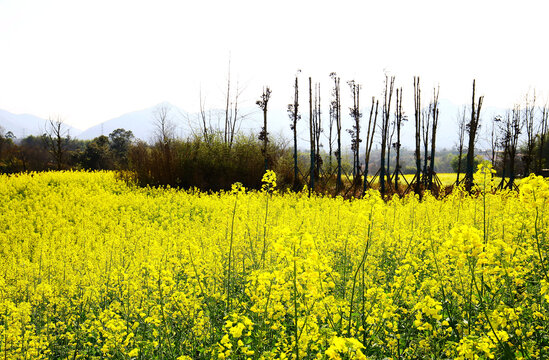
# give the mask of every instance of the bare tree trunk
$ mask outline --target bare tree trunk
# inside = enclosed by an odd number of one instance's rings
[[[297,122],[300,118],[298,111],[299,104],[298,97],[299,93],[298,88],[298,77],[296,74],[294,89],[294,100],[293,104],[288,104],[288,112],[292,120],[291,126],[290,126],[293,132],[294,144],[294,152],[293,156],[294,162],[294,183],[293,187],[296,192],[299,188],[298,169],[297,144]]]
[[[415,140],[416,144],[415,151],[416,168],[415,181],[416,179],[415,188],[415,193],[420,195],[421,191],[421,152],[420,148],[421,138],[421,101],[420,78],[418,77],[414,77],[414,106],[415,128]]]
[[[545,144],[545,140],[548,133],[548,129],[549,107],[547,103],[542,107],[542,115],[540,125],[540,144],[538,154],[538,175],[541,175],[544,165],[543,153]]]
[[[396,90],[396,102],[397,100],[396,109],[396,122],[397,140],[395,144],[396,155],[395,164],[395,177],[394,182],[395,190],[398,194],[399,181],[400,165],[400,155],[401,141],[400,143],[401,135],[401,125],[403,120],[402,103],[402,87]]]
[[[368,125],[365,148],[365,159],[364,182],[364,186],[363,191],[365,193],[369,184],[368,179],[369,165],[371,150],[373,143],[374,136],[376,127],[377,118],[379,101],[375,101],[375,97],[372,97],[372,101],[369,118]],[[374,111],[374,102],[375,104],[375,114],[373,117]]]
[[[232,148],[232,145],[234,141],[234,137],[237,130],[236,125],[237,127],[238,117],[238,99],[240,94],[238,86],[238,81],[236,90],[234,106],[234,116],[232,115],[230,116],[229,129],[229,148]],[[231,112],[232,114],[232,109]]]
[[[478,105],[475,98],[475,80],[473,80],[472,103],[471,113],[471,117],[470,121],[468,125],[468,131],[469,137],[468,142],[467,163],[465,184],[466,190],[470,192],[472,188],[473,183],[474,163],[474,148],[476,139],[476,135],[479,125],[480,116],[480,112],[482,105],[483,100],[483,96],[478,97]]]
[[[531,101],[529,98],[529,94],[527,94],[525,100],[524,117],[523,121],[526,127],[526,153],[523,158],[524,166],[524,177],[528,176],[532,170],[532,164],[534,159],[535,141],[534,127],[535,107],[536,96],[534,90],[533,98]]]
[[[491,147],[490,151],[491,151],[490,157],[492,168],[495,169],[496,167],[497,158],[498,140],[499,142],[498,136],[496,130],[496,123],[502,120],[501,119],[498,115],[492,119],[491,133],[491,137],[490,141],[491,143]]]
[[[511,116],[508,110],[504,120],[501,120],[502,122],[500,129],[502,136],[501,144],[504,152],[503,156],[502,173],[502,178],[500,183],[499,188],[503,188],[505,183],[505,179],[507,175],[507,164],[509,155],[511,136]]]
[[[200,117],[202,124],[202,132],[204,140],[207,145],[210,141],[208,131],[208,124],[206,115],[205,110],[205,101],[203,98],[200,89]]]
[[[393,145],[392,140],[393,142],[393,138],[396,128],[395,121],[389,123],[389,131],[390,133],[389,138],[387,142],[387,154],[386,179],[387,177],[386,184],[389,186],[393,185],[392,184],[392,180],[391,175],[392,173],[390,168],[391,154],[391,149]]]
[[[430,160],[429,177],[428,188],[432,191],[433,178],[435,158],[436,142],[436,134],[437,130],[439,113],[438,103],[439,91],[438,87],[433,93],[434,97],[433,98],[432,114],[433,118],[432,128],[431,143],[431,151]]]
[[[521,112],[520,105],[516,105],[513,110],[512,115],[510,126],[509,143],[509,182],[507,187],[512,190],[516,176],[515,166],[516,160],[516,156],[518,144],[519,137],[522,131]]]
[[[385,182],[386,172],[385,164],[386,148],[387,144],[389,127],[390,115],[390,107],[394,84],[395,77],[394,76],[389,79],[386,75],[385,84],[384,99],[382,121],[382,126],[381,153],[380,176],[380,189],[382,196],[386,194],[386,186]]]
[[[334,81],[334,86],[333,93],[334,99],[332,102],[332,106],[335,117],[336,124],[337,138],[337,151],[336,155],[337,161],[337,171],[336,188],[336,192],[341,191],[342,187],[342,175],[341,152],[341,114],[340,91],[340,79],[335,73],[331,73],[330,76]]]
[[[267,151],[268,139],[267,122],[267,118],[268,102],[270,98],[271,92],[270,88],[268,86],[264,89],[260,100],[256,101],[256,104],[261,108],[263,112],[264,122],[263,127],[259,135],[259,140],[263,142],[263,148],[262,150],[265,164],[264,169],[265,173],[268,169],[268,155]]]
[[[228,131],[229,133],[230,123],[229,115],[230,109],[230,85],[231,79],[230,64],[230,60],[229,58],[228,73],[227,83],[226,104],[225,115],[224,136],[224,143],[227,144],[229,140]]]
[[[313,120],[314,118],[315,142],[316,147],[315,162],[316,167],[315,172],[315,179],[318,179],[320,175],[320,170],[323,163],[322,158],[320,154],[320,135],[323,131],[322,127],[321,114],[321,106],[320,87],[320,83],[317,83],[315,89],[315,96],[314,113]]]
[[[425,189],[429,188],[428,187],[428,166],[427,166],[429,158],[428,151],[428,144],[430,128],[429,129],[430,124],[431,110],[432,105],[430,104],[428,110],[424,109],[422,112],[422,131],[423,135],[424,155],[424,159],[422,179],[423,184]]]
[[[333,160],[332,162],[333,152],[333,128],[335,117],[335,112],[334,108],[330,105],[329,112],[329,133],[328,138],[329,154],[328,167],[330,171],[332,170]]]
[[[507,169],[507,164],[509,153],[509,143],[510,142],[506,141],[504,143],[504,149],[502,169],[502,177],[500,185],[500,188],[504,188],[503,187],[505,183],[505,179],[507,175],[506,171]]]
[[[313,113],[313,109],[312,86],[312,80],[309,76],[309,121],[310,143],[310,184],[309,195],[314,189],[314,180],[315,158],[315,138],[314,134]]]
[[[360,152],[359,154],[361,138],[360,137],[360,118],[363,116],[360,112],[359,104],[360,84],[358,84],[353,80],[348,82],[352,93],[353,99],[353,107],[350,108],[350,114],[354,121],[354,124],[352,128],[347,130],[352,137],[351,146],[353,154],[353,182],[355,185],[359,185],[361,180],[360,175]]]

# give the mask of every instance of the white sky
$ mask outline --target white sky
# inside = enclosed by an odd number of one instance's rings
[[[83,129],[130,111],[142,109],[163,101],[168,101],[188,111],[197,111],[200,88],[206,97],[206,107],[223,107],[229,56],[234,82],[238,81],[244,89],[241,106],[254,106],[263,85],[269,85],[273,92],[270,107],[284,109],[291,100],[293,79],[297,69],[301,69],[301,93],[305,95],[306,78],[313,75],[313,81],[320,81],[324,90],[323,98],[326,108],[331,84],[328,74],[335,70],[344,81],[355,79],[363,84],[362,103],[366,106],[371,96],[381,96],[384,71],[396,76],[396,85],[403,86],[406,103],[412,103],[412,76],[421,75],[424,93],[430,93],[435,83],[440,83],[440,97],[458,103],[470,103],[472,78],[477,78],[478,95],[485,95],[485,105],[507,107],[520,100],[530,88],[537,88],[538,98],[548,95],[549,79],[547,43],[549,4],[545,1],[413,1],[409,0],[361,1],[287,1],[191,0],[170,1],[108,0],[0,0],[0,108],[16,113],[29,113],[43,117],[61,115],[69,124]],[[348,89],[344,87],[343,106],[348,107]]]

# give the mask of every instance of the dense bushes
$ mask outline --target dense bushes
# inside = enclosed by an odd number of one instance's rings
[[[260,188],[262,176],[265,170],[265,163],[261,144],[252,137],[241,136],[231,146],[220,139],[213,139],[207,142],[198,137],[186,140],[173,140],[166,143],[158,142],[154,145],[150,146],[143,142],[136,143],[129,151],[129,169],[135,172],[140,185],[168,185],[176,187],[189,188],[195,187],[205,190],[214,190],[229,189],[233,183],[238,182],[249,188]],[[289,161],[281,161],[287,155],[285,150],[277,145],[270,145],[268,150],[269,158],[269,168],[278,170],[282,173],[289,173],[284,168],[288,166]]]

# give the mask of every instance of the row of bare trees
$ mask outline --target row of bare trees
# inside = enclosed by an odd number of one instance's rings
[[[438,178],[435,169],[437,131],[439,124],[439,86],[434,88],[428,106],[422,106],[422,94],[419,77],[414,77],[413,82],[415,142],[415,175],[412,181],[407,181],[401,170],[400,158],[402,126],[409,119],[403,110],[403,87],[395,88],[395,76],[386,76],[381,105],[373,96],[366,125],[362,125],[362,113],[360,107],[360,97],[362,85],[353,80],[347,82],[352,97],[349,113],[353,125],[347,131],[351,137],[352,169],[347,185],[354,188],[354,193],[362,185],[362,191],[366,191],[377,180],[382,194],[395,193],[401,194],[412,190],[417,193],[440,188],[442,184]],[[301,117],[299,110],[299,70],[295,77],[293,102],[288,105],[288,113],[293,134],[293,148],[294,190],[300,187],[300,179],[308,179],[309,188],[314,190],[321,177],[325,182],[330,178],[335,178],[335,189],[338,194],[344,189],[342,162],[342,120],[340,79],[335,72],[330,74],[333,84],[329,110],[329,120],[326,134],[327,142],[327,166],[324,166],[320,150],[320,137],[324,130],[321,119],[320,86],[309,77],[309,174],[301,174],[299,170],[297,124]],[[519,135],[526,129],[525,147],[522,153],[523,173],[527,174],[532,171],[541,172],[543,165],[543,150],[548,128],[547,121],[549,112],[546,106],[542,108],[539,126],[535,120],[535,98],[527,98],[523,110],[518,105],[504,117],[494,117],[490,152],[492,161],[496,166],[496,158],[501,158],[503,183],[508,176],[506,186],[512,187],[516,176],[515,163],[519,149]],[[459,113],[458,130],[458,164],[456,184],[463,182],[469,192],[474,185],[473,176],[478,158],[477,146],[481,124],[481,113],[484,97],[476,94],[476,81],[473,79],[470,112],[468,117],[465,108]],[[268,86],[257,103],[264,113],[264,123],[259,139],[267,143],[267,103],[270,93]],[[379,167],[370,180],[371,151],[377,131],[380,149]],[[394,148],[395,153],[393,171],[391,171],[391,152]],[[361,157],[360,148],[364,141],[364,152]],[[265,153],[265,163],[267,168],[267,154]],[[360,133],[364,127],[366,134]],[[464,178],[459,177],[464,172]]]
[[[331,182],[336,193],[360,194],[377,184],[382,194],[396,193],[401,194],[411,191],[421,194],[425,190],[435,190],[441,186],[435,170],[436,144],[439,116],[439,86],[434,88],[427,106],[423,106],[422,92],[419,77],[413,77],[415,149],[415,175],[411,181],[406,180],[401,169],[401,143],[402,127],[409,118],[403,110],[404,88],[395,86],[395,77],[386,75],[381,100],[372,97],[366,125],[362,123],[363,117],[360,106],[361,84],[353,80],[347,82],[351,96],[348,114],[352,120],[352,126],[347,131],[351,138],[351,150],[352,156],[350,171],[345,171],[342,159],[342,132],[341,79],[336,73],[329,74],[332,82],[327,129],[323,125],[321,108],[320,83],[313,83],[312,78],[308,77],[309,111],[309,169],[304,173],[300,171],[297,127],[301,117],[299,105],[299,70],[295,76],[293,98],[287,109],[293,134],[293,189],[298,190],[306,182],[313,191]],[[499,186],[513,188],[517,174],[541,173],[545,165],[544,151],[547,140],[549,110],[547,104],[537,108],[535,94],[525,96],[524,103],[518,104],[502,116],[492,118],[490,158],[494,167],[500,167],[503,179]],[[458,163],[456,183],[463,181],[469,191],[472,187],[480,125],[483,96],[476,95],[476,83],[473,79],[471,106],[460,111],[458,125]],[[211,113],[205,110],[205,102],[201,95],[199,119],[199,137],[207,144],[220,140],[225,146],[225,152],[230,151],[239,130],[238,119],[242,119],[238,109],[239,89],[232,90],[229,65],[225,110],[222,124],[216,128],[212,126]],[[178,155],[174,151],[175,127],[170,118],[170,108],[160,105],[154,115],[155,133],[156,160],[166,179],[175,178],[174,170]],[[50,119],[45,133],[42,139],[58,170],[64,168],[67,137],[61,120]],[[256,103],[263,113],[263,125],[258,135],[265,170],[273,167],[273,159],[269,149],[270,135],[268,131],[268,107],[272,92],[267,85]],[[379,144],[379,167],[371,169],[373,143]],[[327,157],[321,154],[321,139],[323,133],[328,145]],[[517,160],[521,163],[521,170],[517,170]],[[459,178],[462,172],[466,173],[464,179]],[[521,134],[524,141],[521,148]]]
[[[391,109],[395,92],[395,77],[386,76],[381,109],[381,123],[377,124],[380,111],[379,101],[372,97],[371,105],[364,140],[361,136],[363,114],[360,109],[360,96],[362,85],[353,80],[347,82],[351,93],[352,105],[349,109],[349,114],[352,120],[352,127],[347,130],[351,138],[352,167],[350,184],[357,190],[363,184],[362,191],[367,191],[378,177],[381,191],[384,195],[390,191],[401,192],[399,180],[404,178],[401,168],[400,159],[402,124],[408,120],[403,110],[403,92],[402,87],[396,89],[396,108],[393,114]],[[321,119],[320,102],[320,84],[316,83],[313,90],[312,80],[309,76],[309,118],[310,164],[308,177],[310,189],[315,189],[315,184],[321,175],[326,179],[335,176],[335,188],[338,193],[343,190],[342,151],[342,120],[340,79],[335,72],[329,75],[333,81],[332,94],[329,110],[329,119],[327,135],[328,150],[327,169],[322,168],[322,158],[320,152],[320,134],[324,132]],[[435,175],[434,171],[436,147],[436,136],[439,114],[438,104],[439,88],[434,89],[432,101],[426,109],[421,109],[421,91],[419,85],[419,76],[414,81],[414,91],[416,130],[416,158],[417,170],[412,187],[409,182],[407,188],[420,192],[424,189],[432,189]],[[293,133],[294,187],[299,189],[299,180],[297,123],[301,118],[299,111],[299,75],[295,76],[293,102],[288,105],[288,112],[290,119],[290,128]],[[372,180],[368,178],[370,171],[369,167],[376,130],[380,133],[380,166]],[[267,119],[265,98],[266,94],[265,90],[257,104],[264,112],[264,125],[260,133],[260,140],[267,142]],[[391,149],[395,149],[396,157],[394,172],[390,171]],[[361,158],[360,144],[365,140],[364,158]],[[422,140],[424,147],[422,156],[421,149]],[[335,167],[332,159],[335,155]],[[421,167],[422,158],[425,164]]]

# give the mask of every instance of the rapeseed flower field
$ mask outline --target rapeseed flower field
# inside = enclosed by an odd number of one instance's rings
[[[549,358],[549,258],[548,229],[549,181],[533,176],[521,182],[520,192],[493,192],[490,168],[481,168],[475,177],[480,190],[473,197],[458,189],[444,199],[410,196],[383,201],[377,192],[368,192],[363,199],[348,200],[297,193],[277,193],[275,173],[267,172],[262,191],[248,191],[236,183],[231,191],[212,194],[171,189],[140,188],[117,179],[115,172],[52,172],[0,177],[0,358],[11,359],[321,359],[450,358],[469,359]]]

